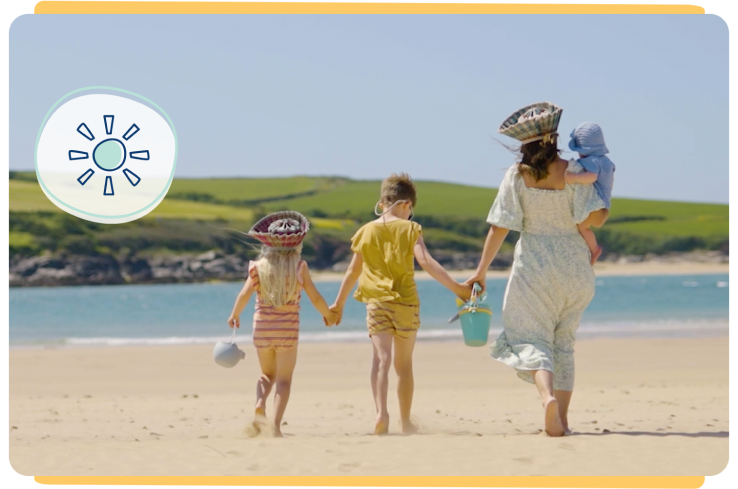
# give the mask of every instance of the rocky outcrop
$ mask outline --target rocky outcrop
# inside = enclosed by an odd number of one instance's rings
[[[96,255],[92,256],[64,254],[29,257],[14,256],[10,261],[10,286],[109,285],[131,283],[184,283],[214,281],[238,281],[246,279],[248,268],[248,258],[236,255],[227,255],[214,251],[199,254],[148,256],[126,256],[117,258],[109,255]],[[611,253],[603,261],[626,263],[650,261],[655,262],[681,262],[728,263],[729,255],[722,251],[705,251],[704,252],[674,253],[666,255],[620,256]],[[448,270],[468,270],[476,267],[479,253],[467,253],[432,251],[433,256]],[[512,253],[498,254],[490,269],[504,270],[511,266],[513,258]],[[341,261],[325,268],[311,262],[314,269],[325,269],[336,272],[344,272],[349,261]]]
[[[11,260],[10,267],[10,286],[61,285],[88,285],[119,284],[125,282],[121,275],[120,264],[113,257],[104,255],[96,256],[71,256],[41,256]]]
[[[211,251],[197,255],[187,255],[117,258],[108,255],[88,256],[77,255],[41,256],[26,258],[14,257],[10,263],[10,286],[44,286],[67,285],[107,285],[129,283],[183,283],[216,280],[241,280],[246,276],[248,268],[248,260],[238,256],[224,256]]]

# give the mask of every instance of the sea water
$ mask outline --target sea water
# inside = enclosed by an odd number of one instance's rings
[[[229,338],[232,333],[226,322],[242,283],[189,284],[55,287],[51,288],[14,288],[10,290],[9,338],[11,347],[82,345],[182,344],[209,343]],[[598,336],[686,336],[727,335],[729,311],[729,275],[711,275],[616,277],[601,277],[596,280],[596,295],[582,317],[578,338]],[[303,293],[300,332],[300,342],[368,341],[364,305],[350,298],[347,302],[341,326],[326,329],[320,316]],[[417,281],[421,305],[421,327],[418,339],[461,340],[460,322],[448,324],[448,319],[456,313],[454,295],[435,281]],[[490,303],[494,312],[490,335],[492,340],[502,329],[502,305],[507,279],[495,279],[487,282]],[[249,342],[254,299],[242,313],[237,342]],[[317,288],[330,304],[336,296],[340,284],[336,282],[319,282]]]

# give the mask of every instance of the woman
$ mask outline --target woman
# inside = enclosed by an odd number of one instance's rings
[[[519,161],[507,171],[487,220],[491,225],[476,273],[466,283],[478,282],[484,287],[486,272],[510,229],[521,232],[515,251],[511,275],[506,289],[502,313],[504,330],[492,346],[491,357],[516,369],[519,377],[537,386],[545,412],[545,431],[551,436],[561,436],[570,432],[567,417],[574,381],[573,345],[581,316],[593,297],[595,287],[589,249],[577,230],[577,224],[584,222],[596,227],[602,226],[608,215],[605,204],[591,185],[566,185],[565,177],[569,162],[559,157],[556,132],[562,109],[552,104],[542,103],[525,107],[505,121],[498,131],[521,141]]]

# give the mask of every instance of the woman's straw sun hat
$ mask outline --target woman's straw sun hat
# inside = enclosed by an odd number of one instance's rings
[[[523,144],[543,139],[547,136],[556,134],[560,119],[563,109],[552,103],[548,102],[542,102],[529,105],[518,110],[506,119],[499,128],[498,132],[518,140]]]
[[[309,223],[306,217],[299,213],[294,211],[282,211],[268,215],[261,219],[251,228],[247,234],[258,240],[265,245],[271,248],[279,250],[288,250],[296,248],[302,243],[309,228]]]

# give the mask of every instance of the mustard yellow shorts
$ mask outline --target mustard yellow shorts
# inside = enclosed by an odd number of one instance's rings
[[[419,329],[420,325],[419,310],[419,305],[408,305],[395,302],[376,302],[374,303],[367,303],[367,325],[370,336],[379,333],[392,331],[393,335],[404,339],[408,338]]]

